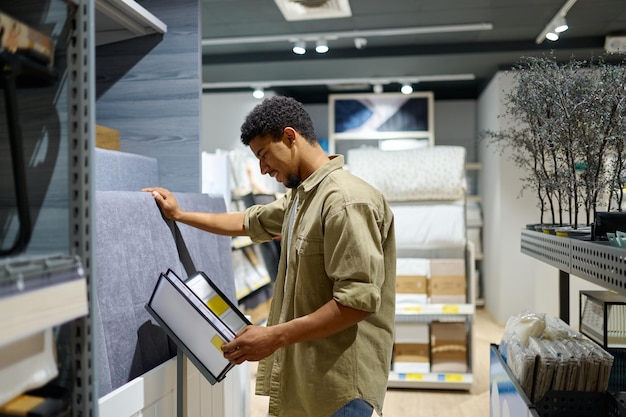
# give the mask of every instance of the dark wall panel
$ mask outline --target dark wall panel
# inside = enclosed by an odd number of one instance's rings
[[[159,164],[160,184],[175,191],[200,192],[200,96],[201,92],[200,65],[199,0],[151,0],[140,3],[169,27],[164,35],[151,35],[96,47],[97,90],[96,120],[98,124],[119,130],[121,139],[121,150],[156,158]]]
[[[64,253],[69,251],[68,179],[67,138],[67,93],[65,72],[66,54],[64,42],[68,34],[67,5],[61,0],[23,0],[2,2],[0,9],[6,14],[20,20],[32,28],[53,39],[56,45],[54,63],[47,72],[54,74],[52,78],[41,76],[39,72],[29,72],[26,64],[19,65],[12,54],[4,53],[2,58],[3,74],[16,74],[15,103],[7,105],[6,93],[11,88],[0,82],[2,93],[0,100],[0,257],[10,254],[14,255],[24,252],[32,254]],[[13,160],[9,126],[9,108],[14,108],[17,116],[16,122],[23,154],[19,161]],[[17,202],[19,193],[25,194],[29,209],[22,211],[28,214],[29,221],[21,223]],[[23,166],[22,172],[25,185],[16,188],[13,166]],[[18,245],[18,234],[31,229],[27,245]]]

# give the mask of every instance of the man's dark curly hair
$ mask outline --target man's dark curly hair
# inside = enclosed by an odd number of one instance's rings
[[[301,103],[291,97],[279,96],[276,96],[266,99],[255,107],[247,116],[241,127],[241,140],[244,145],[248,146],[254,138],[269,135],[276,141],[281,139],[285,127],[291,127],[295,130],[309,142],[313,143],[317,141],[312,121],[309,114]]]

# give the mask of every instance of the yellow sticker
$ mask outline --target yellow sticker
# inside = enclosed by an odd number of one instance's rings
[[[210,310],[218,316],[221,316],[229,307],[225,300],[220,297],[219,295],[215,295],[213,298],[209,299],[206,303]]]
[[[445,377],[446,382],[463,382],[463,375],[461,374],[446,374]]]
[[[443,314],[459,314],[460,309],[459,305],[444,305],[443,304],[442,309]]]
[[[408,373],[410,374],[406,374],[406,380],[413,381],[423,381],[424,377],[424,375],[422,374],[412,373]]]
[[[219,351],[221,352],[221,346],[226,342],[222,339],[216,334],[211,340],[211,344]]]
[[[404,312],[407,313],[420,314],[422,311],[422,306],[416,305],[414,306],[404,307]]]

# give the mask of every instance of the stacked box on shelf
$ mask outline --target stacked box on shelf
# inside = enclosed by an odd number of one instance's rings
[[[433,321],[430,326],[430,348],[431,368],[432,372],[437,372],[464,373],[468,372],[468,334],[465,322],[445,322]]]
[[[393,371],[400,373],[426,373],[430,372],[429,345],[429,327],[428,323],[402,323],[396,323],[392,367]]]
[[[417,304],[423,304],[427,303],[427,287],[430,263],[428,259],[418,258],[398,258],[396,264],[396,307],[397,311],[401,311],[406,307],[410,307]]]
[[[466,268],[465,259],[430,259],[429,299],[431,303],[436,304],[465,304],[467,299]]]

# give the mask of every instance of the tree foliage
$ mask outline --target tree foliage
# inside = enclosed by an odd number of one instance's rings
[[[514,88],[504,96],[505,112],[501,117],[509,117],[513,122],[510,127],[497,131],[487,130],[481,134],[502,151],[510,150],[511,160],[524,171],[522,191],[531,190],[537,197],[541,223],[545,223],[544,214],[549,213],[551,223],[562,224],[568,220],[575,226],[579,223],[581,211],[585,214],[585,223],[590,224],[598,208],[622,210],[626,171],[625,153],[626,127],[626,67],[623,60],[609,64],[606,56],[594,61],[583,61],[572,58],[566,63],[559,63],[554,56],[522,58],[514,69]]]

